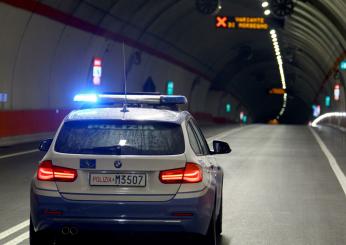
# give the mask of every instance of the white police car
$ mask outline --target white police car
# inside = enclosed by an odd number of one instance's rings
[[[47,152],[39,165],[31,186],[30,244],[48,244],[56,234],[69,235],[90,231],[105,230],[118,232],[127,231],[170,232],[198,234],[205,243],[214,244],[222,229],[222,194],[223,172],[214,159],[213,154],[225,154],[231,151],[227,143],[214,141],[214,151],[210,151],[203,135],[192,116],[187,112],[175,111],[177,105],[187,103],[186,98],[182,96],[142,95],[128,95],[126,99],[123,95],[102,94],[104,95],[79,95],[74,98],[78,101],[89,100],[99,105],[93,108],[74,110],[65,118],[53,139],[42,142],[39,149]],[[128,107],[118,107],[110,104],[126,103]],[[100,100],[104,104],[99,106]]]

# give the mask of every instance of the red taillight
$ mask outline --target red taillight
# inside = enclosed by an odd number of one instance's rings
[[[37,173],[37,179],[41,181],[54,181],[69,182],[73,182],[77,177],[77,171],[74,169],[65,168],[56,166],[54,166],[50,160],[48,160],[40,163]]]
[[[203,172],[201,168],[198,164],[192,163],[186,163],[185,168],[161,171],[159,177],[161,182],[165,184],[189,183],[198,183],[202,181],[203,179]]]

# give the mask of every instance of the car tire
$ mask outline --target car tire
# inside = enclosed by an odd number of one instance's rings
[[[53,244],[53,239],[46,234],[47,233],[41,232],[36,232],[34,229],[31,219],[30,220],[29,237],[30,245],[48,245]]]

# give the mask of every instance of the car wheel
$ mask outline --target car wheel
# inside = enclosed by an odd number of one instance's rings
[[[47,233],[41,232],[35,232],[31,219],[30,218],[30,222],[29,237],[30,245],[48,245],[53,244],[53,239],[46,234]]]

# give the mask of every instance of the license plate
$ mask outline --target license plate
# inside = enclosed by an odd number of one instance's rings
[[[146,176],[145,174],[135,173],[116,173],[114,174],[90,174],[90,185],[93,186],[115,186],[134,187],[145,187],[146,185]]]

